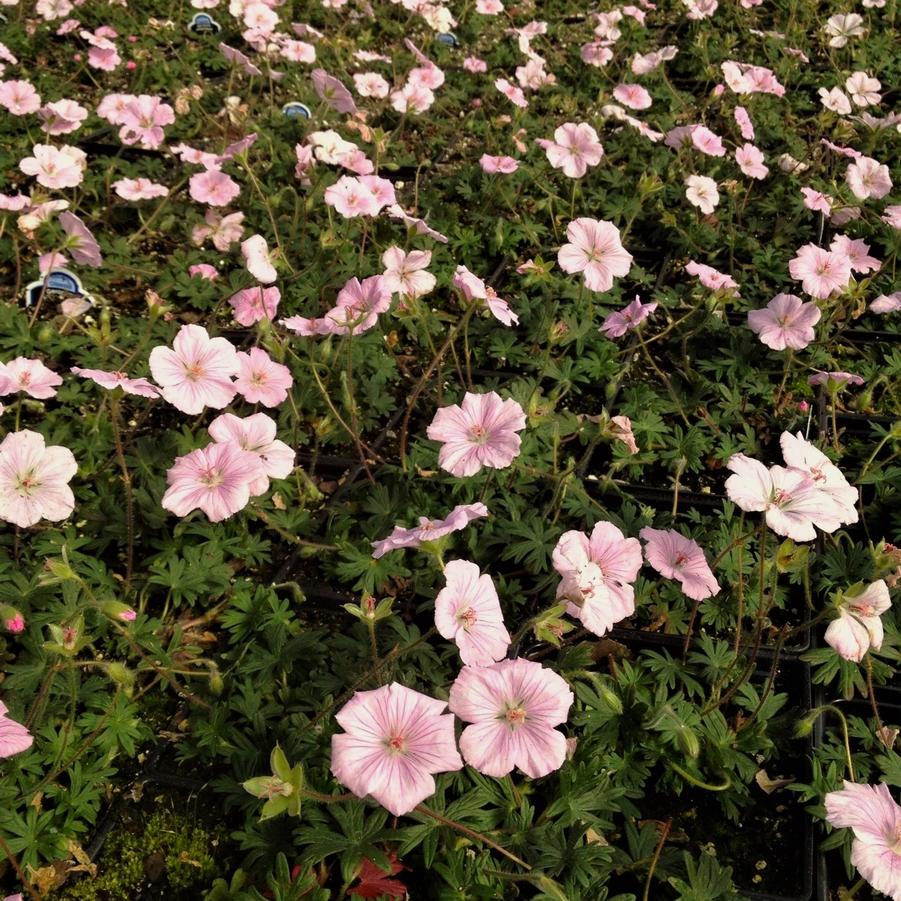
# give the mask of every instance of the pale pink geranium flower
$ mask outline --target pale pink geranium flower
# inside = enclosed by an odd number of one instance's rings
[[[845,87],[854,104],[860,107],[865,107],[879,104],[882,98],[879,92],[882,86],[878,79],[872,77],[864,71],[856,71],[846,79]]]
[[[496,89],[503,94],[512,103],[518,107],[524,109],[528,107],[528,102],[522,89],[518,86],[514,85],[505,78],[497,78],[494,83]]]
[[[475,519],[488,516],[488,509],[482,502],[456,506],[443,520],[439,519],[430,520],[426,517],[420,517],[418,526],[407,528],[396,525],[390,535],[383,539],[371,542],[373,549],[372,555],[376,560],[392,550],[410,547],[419,547],[423,542],[434,541],[463,528]]]
[[[844,14],[840,13],[832,16],[828,19],[824,29],[829,37],[829,47],[841,48],[847,45],[849,38],[861,36],[866,33],[863,17],[856,13],[850,13]]]
[[[641,538],[646,542],[645,553],[649,564],[667,579],[678,579],[686,596],[695,600],[701,600],[719,593],[720,587],[707,562],[703,551],[696,542],[673,530],[661,530],[645,527],[639,533]]]
[[[380,208],[371,190],[367,189],[359,177],[341,176],[336,183],[328,187],[325,191],[324,197],[326,204],[333,207],[345,218],[355,218],[361,216],[374,216],[378,214]]]
[[[880,199],[886,195],[893,188],[888,167],[874,159],[862,156],[851,163],[846,171],[846,181],[855,197],[862,200],[871,198]]]
[[[33,744],[33,738],[27,728],[8,716],[8,707],[0,700],[0,758],[6,758],[25,751]],[[9,896],[13,899],[17,896]],[[17,897],[21,900],[21,895]]]
[[[77,464],[71,450],[61,446],[46,446],[43,435],[29,430],[8,433],[0,445],[0,518],[23,528],[32,526],[42,519],[57,521],[65,520],[74,509],[74,495],[68,483],[77,472]]]
[[[764,161],[764,155],[757,147],[750,143],[746,143],[735,151],[736,161],[743,174],[749,177],[757,179],[764,179],[769,174],[769,170]]]
[[[168,195],[169,189],[164,185],[153,182],[146,178],[141,177],[134,179],[124,178],[116,180],[111,185],[118,196],[129,201],[135,201],[159,198]]]
[[[243,225],[244,213],[239,211],[222,216],[218,211],[211,209],[205,213],[205,224],[196,226],[192,229],[192,241],[199,246],[208,238],[212,240],[214,247],[221,252],[227,252],[233,244],[241,240],[244,230]]]
[[[870,246],[861,239],[852,239],[845,235],[837,235],[830,244],[830,250],[836,253],[843,254],[848,258],[852,271],[866,274],[879,271],[881,267],[881,261],[869,255]]]
[[[240,186],[224,172],[217,170],[207,170],[192,175],[189,181],[189,194],[194,201],[214,207],[226,206],[240,194]]]
[[[492,287],[488,285],[466,267],[461,265],[455,271],[452,281],[453,286],[462,293],[467,301],[482,300],[493,316],[507,326],[518,324],[519,320],[517,315],[511,310],[507,301],[499,297]]]
[[[431,292],[436,285],[436,277],[426,269],[431,264],[432,252],[413,250],[406,252],[398,246],[392,245],[383,252],[381,260],[385,270],[382,276],[384,287],[392,293],[411,298],[421,297]]]
[[[792,278],[801,281],[803,290],[808,294],[818,299],[825,299],[837,291],[841,292],[847,288],[852,274],[849,260],[845,255],[826,250],[811,243],[799,249],[796,255],[789,263],[789,272]]]
[[[580,52],[580,56],[583,62],[597,68],[602,68],[613,59],[613,52],[608,45],[600,41],[593,41],[582,45]]]
[[[48,135],[54,135],[68,134],[78,130],[89,115],[88,110],[73,100],[65,99],[48,103],[38,111],[38,115],[43,121],[41,128]]]
[[[852,828],[854,836],[850,857],[851,863],[865,880],[877,891],[882,892],[894,901],[901,899],[901,808],[894,801],[887,786],[883,782],[877,786],[856,784],[845,780],[843,790],[828,793],[825,798],[826,819],[833,827]]]
[[[629,273],[633,258],[622,246],[619,229],[610,222],[583,217],[572,221],[567,228],[567,236],[569,243],[562,245],[558,253],[558,262],[565,273],[582,273],[586,287],[590,290],[598,292],[608,291],[612,287],[614,277],[623,277]]]
[[[560,768],[565,762],[567,745],[564,734],[554,727],[566,722],[574,697],[566,681],[558,674],[536,662],[520,658],[513,660],[503,660],[487,667],[464,667],[451,687],[449,699],[449,709],[468,725],[460,737],[460,749],[467,763],[483,774],[499,778],[508,774],[516,767],[533,779],[541,778]]]
[[[237,352],[238,371],[234,386],[248,403],[259,403],[268,408],[277,407],[287,399],[287,394],[293,383],[293,378],[287,366],[273,361],[265,350],[255,347],[246,352]]]
[[[840,521],[844,524],[857,523],[857,503],[859,496],[856,488],[849,484],[839,468],[818,448],[805,439],[799,431],[796,435],[784,431],[778,439],[786,465],[805,473],[812,479],[817,491],[822,495],[824,504],[833,506]]]
[[[329,74],[323,69],[319,68],[312,71],[311,76],[315,90],[319,97],[338,113],[354,115],[357,111],[357,107],[350,92],[339,79]]]
[[[570,601],[566,612],[581,621],[584,627],[598,636],[606,634],[614,625],[634,613],[634,582],[642,564],[641,546],[637,539],[625,537],[617,527],[608,522],[597,522],[590,535],[574,530],[566,532],[559,539],[552,555],[553,567],[562,577],[557,589],[557,597]]]
[[[828,89],[822,87],[817,90],[821,104],[827,109],[839,115],[847,115],[851,113],[852,107],[849,99],[845,93],[838,87]]]
[[[487,63],[483,60],[474,56],[470,56],[465,59],[463,63],[464,70],[471,73],[476,74],[487,72]]]
[[[858,386],[864,384],[864,379],[860,376],[853,373],[842,371],[822,371],[816,370],[812,375],[808,377],[808,383],[813,386],[825,386],[830,393],[837,390],[847,385],[853,385]]]
[[[161,386],[163,398],[185,414],[196,415],[208,406],[218,409],[226,406],[235,396],[236,390],[232,377],[239,371],[236,348],[224,337],[211,338],[204,327],[192,324],[182,326],[173,342],[173,349],[160,345],[151,350],[149,364],[153,378]]]
[[[881,295],[869,304],[869,311],[879,314],[884,314],[901,311],[901,290],[888,295]]]
[[[811,541],[816,537],[814,524],[827,532],[834,532],[841,524],[840,515],[833,504],[819,492],[812,478],[802,470],[777,466],[766,467],[759,461],[740,453],[732,456],[726,464],[733,474],[726,481],[726,494],[738,507],[747,512],[764,512],[767,526],[778,534],[788,537],[795,541]]]
[[[218,279],[219,275],[218,271],[214,265],[204,263],[193,264],[188,267],[188,272],[191,278],[200,278],[209,281],[214,281]]]
[[[49,189],[56,189],[76,187],[82,182],[86,165],[86,155],[80,149],[64,145],[60,148],[45,144],[35,144],[32,151],[33,156],[23,158],[19,164],[20,170],[27,175],[34,176],[39,184]]]
[[[388,96],[390,89],[390,85],[380,74],[373,72],[357,73],[353,77],[355,87],[360,96],[368,98],[375,98],[382,99]]]
[[[610,436],[626,445],[627,450],[630,455],[638,454],[641,451],[637,444],[633,431],[632,421],[629,417],[622,415],[619,415],[610,417],[610,422],[608,428]]]
[[[109,390],[120,388],[127,394],[136,395],[151,398],[158,397],[160,393],[159,389],[144,378],[129,378],[126,373],[119,371],[109,371],[72,367],[70,371],[79,377],[89,379],[99,386]]]
[[[516,433],[526,427],[526,416],[520,404],[512,399],[502,399],[496,392],[482,393],[467,392],[461,405],[452,405],[439,409],[427,429],[428,438],[442,443],[438,459],[441,468],[458,477],[466,477],[475,474],[484,466],[500,469],[507,468],[520,453],[521,438]]]
[[[65,247],[77,264],[100,267],[103,261],[99,245],[91,232],[80,218],[68,211],[60,212],[58,220],[67,236]]]
[[[241,252],[245,262],[245,268],[255,279],[263,284],[270,284],[278,278],[277,272],[272,262],[270,252],[264,237],[258,233],[241,242]]]
[[[821,317],[821,311],[814,302],[805,302],[795,295],[780,293],[771,300],[765,308],[748,312],[748,327],[757,334],[762,343],[774,350],[799,350],[808,346],[815,338],[814,326],[818,323]]]
[[[56,388],[62,384],[62,378],[43,364],[40,360],[18,357],[4,364],[0,362],[0,396],[21,392],[37,399],[46,399],[56,395]]]
[[[507,156],[494,156],[487,154],[483,154],[480,158],[479,163],[481,168],[487,174],[511,174],[519,169],[519,164],[514,158]]]
[[[697,175],[692,175],[685,178],[686,190],[686,197],[691,204],[699,209],[706,215],[712,214],[715,208],[719,204],[720,198],[716,181],[710,177]]]
[[[228,301],[233,310],[234,319],[241,325],[250,326],[264,319],[274,320],[281,298],[278,287],[253,286],[236,292]]]
[[[649,108],[652,104],[652,98],[648,91],[640,85],[634,84],[623,83],[616,86],[613,91],[613,96],[618,102],[631,109],[636,110],[643,110]]]
[[[831,196],[807,187],[803,187],[800,189],[804,198],[803,202],[804,206],[812,211],[821,213],[828,218],[831,216],[834,199]]]
[[[269,479],[283,479],[289,477],[294,468],[295,453],[288,445],[276,438],[277,426],[274,420],[264,413],[257,413],[243,419],[227,412],[215,418],[208,427],[208,432],[216,444],[231,443],[259,458],[263,470],[249,486],[250,495],[255,496],[263,494],[269,489]]]
[[[755,140],[755,130],[749,114],[745,107],[741,106],[736,106],[733,112],[734,118],[739,127],[743,139],[747,141],[751,141]]]
[[[378,315],[389,308],[391,300],[391,293],[386,286],[382,276],[372,276],[361,280],[352,277],[339,292],[336,301],[336,306],[326,313],[324,318],[328,324],[328,331],[337,334],[359,335],[374,327],[378,320]],[[288,324],[289,320],[285,320],[284,324]]]
[[[586,123],[566,123],[555,130],[553,142],[538,138],[536,142],[545,150],[549,162],[555,168],[561,169],[565,175],[571,178],[582,178],[589,168],[599,164],[604,154],[603,148],[593,127]]]
[[[0,106],[6,109],[11,114],[17,116],[27,115],[38,111],[41,105],[41,98],[37,91],[30,82],[23,80],[10,80],[0,82]]]
[[[838,609],[838,615],[828,626],[825,633],[825,641],[844,659],[859,663],[870,649],[880,650],[884,633],[880,616],[892,607],[888,586],[885,581],[880,579],[866,586],[858,585],[854,593],[846,592],[842,594]]]
[[[260,458],[254,453],[244,450],[234,442],[212,444],[177,458],[167,473],[168,488],[162,499],[162,507],[180,517],[186,516],[195,509],[199,509],[213,522],[219,522],[242,510],[248,503],[252,494],[251,488],[258,488],[265,480],[265,471]]]
[[[510,643],[510,636],[504,625],[503,616],[495,587],[489,574],[481,574],[476,563],[455,559],[444,566],[446,585],[435,598],[435,624],[439,634],[457,644],[462,662],[468,666],[488,665],[504,658]]]
[[[703,286],[714,292],[724,292],[728,296],[736,298],[740,297],[738,284],[731,276],[721,272],[710,266],[692,260],[686,264],[685,271],[690,275],[697,277]]]
[[[453,715],[446,713],[446,703],[395,683],[370,691],[356,692],[353,697],[335,716],[344,732],[332,736],[331,755],[331,770],[337,780],[361,799],[369,795],[396,817],[408,814],[436,791],[434,774],[462,769],[463,764],[456,747]]]
[[[638,295],[634,300],[621,310],[608,314],[605,318],[599,330],[612,340],[621,337],[644,321],[658,306],[658,302],[642,303]]]
[[[127,103],[121,117],[122,121],[119,133],[122,142],[129,145],[138,143],[143,148],[156,149],[164,142],[164,127],[175,122],[175,111],[171,106],[163,102],[158,96],[141,95],[134,98]]]

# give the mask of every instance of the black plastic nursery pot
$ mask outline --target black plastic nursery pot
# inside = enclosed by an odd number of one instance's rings
[[[733,868],[732,878],[742,897],[756,901],[813,901],[815,888],[815,824],[796,795],[784,789],[768,794],[755,785],[751,788],[753,802],[743,809],[738,824],[726,819],[713,792],[692,789],[677,797],[663,796],[652,800],[655,819],[673,818],[668,845],[681,843],[695,850],[713,848],[719,864]],[[810,765],[809,758],[816,744],[816,733],[805,739],[788,738],[776,756],[760,763],[772,778],[806,779]],[[784,660],[778,666],[773,690],[788,693],[789,707],[801,715],[811,708],[813,695],[808,664],[795,660]],[[770,676],[770,668],[761,668],[750,679],[755,684],[763,684]],[[653,649],[655,644],[641,638],[632,647],[637,650]]]

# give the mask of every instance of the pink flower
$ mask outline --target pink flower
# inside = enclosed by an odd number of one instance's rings
[[[789,263],[789,271],[793,279],[801,281],[803,290],[814,298],[826,299],[834,292],[847,289],[852,274],[849,260],[845,255],[826,250],[811,243],[799,249],[796,255]]]
[[[865,587],[859,585],[855,594],[847,592],[842,595],[837,618],[832,620],[825,632],[825,640],[844,659],[859,663],[870,649],[880,650],[884,633],[880,616],[892,607],[887,583],[881,579]]]
[[[319,97],[338,113],[354,115],[357,111],[357,107],[350,92],[340,80],[329,74],[323,69],[319,68],[312,71],[311,76],[315,90]]]
[[[211,264],[202,263],[200,264],[193,264],[188,267],[188,272],[191,278],[200,278],[209,281],[215,281],[219,276],[218,270]]]
[[[276,438],[277,426],[274,420],[264,413],[257,413],[243,419],[227,412],[215,418],[208,427],[208,432],[217,444],[232,443],[244,451],[250,452],[259,458],[262,470],[250,484],[249,489],[251,496],[257,496],[265,493],[269,486],[269,479],[283,479],[289,477],[294,468],[295,453],[288,445]]]
[[[129,145],[137,143],[144,148],[153,149],[158,148],[164,141],[164,126],[175,123],[175,113],[173,108],[156,96],[141,95],[134,98],[127,103],[121,116],[121,124],[119,135],[122,142]]]
[[[693,261],[689,261],[684,268],[689,275],[697,276],[703,286],[714,292],[726,292],[729,297],[739,297],[739,285],[732,277],[710,266]]]
[[[886,206],[883,212],[882,220],[896,230],[901,230],[901,205],[889,205],[891,206]]]
[[[720,198],[716,181],[706,176],[692,175],[685,178],[686,190],[686,197],[691,204],[697,207],[706,215],[712,214],[715,208],[719,204]]]
[[[832,206],[833,200],[830,196],[807,187],[802,187],[801,192],[804,197],[804,206],[813,211],[820,212],[827,217],[831,217]]]
[[[197,202],[216,207],[226,206],[240,194],[240,186],[225,173],[217,170],[207,170],[192,175],[189,181],[189,193],[192,199]]]
[[[581,46],[580,53],[580,57],[584,63],[598,68],[602,68],[613,59],[613,52],[605,43],[598,41],[592,41]]]
[[[476,74],[487,72],[487,63],[481,59],[473,56],[469,56],[464,60],[463,65],[464,70],[471,73]]]
[[[21,80],[0,81],[0,107],[4,108],[11,114],[17,116],[27,115],[38,111],[41,105],[41,97],[30,82]]]
[[[231,245],[241,240],[244,231],[242,223],[244,218],[244,212],[236,212],[223,216],[215,210],[209,209],[205,215],[205,225],[195,226],[192,232],[192,241],[199,246],[210,237],[216,249],[222,252],[228,251]]]
[[[457,644],[462,662],[469,667],[487,665],[504,658],[510,643],[510,635],[505,627],[497,593],[490,576],[481,574],[478,566],[470,561],[454,560],[443,567],[447,585],[437,594],[435,601],[435,624],[439,634]]]
[[[814,374],[808,377],[808,383],[813,386],[826,386],[827,390],[831,392],[835,391],[849,384],[858,386],[864,384],[864,380],[861,376],[849,372],[839,371],[826,372],[816,370]]]
[[[351,278],[340,291],[336,299],[336,306],[327,312],[324,317],[328,324],[328,331],[335,334],[344,334],[359,335],[374,327],[377,323],[379,314],[387,310],[391,302],[391,294],[384,282],[382,276],[371,276],[361,282],[356,278]],[[283,320],[284,324],[288,325],[290,320]]]
[[[252,487],[259,487],[264,480],[265,472],[259,457],[231,442],[212,444],[177,458],[167,473],[168,488],[162,499],[162,507],[180,517],[186,516],[195,509],[199,509],[213,522],[219,522],[242,510],[249,502]]]
[[[12,634],[20,634],[24,631],[26,624],[24,617],[21,612],[9,607],[3,604],[0,608],[3,618],[3,625],[6,630]]]
[[[83,222],[76,216],[68,211],[60,212],[58,220],[67,236],[65,247],[69,252],[76,263],[96,267],[101,267],[103,261],[99,245],[91,232]]]
[[[460,749],[467,763],[483,774],[500,779],[517,767],[533,780],[545,776],[562,766],[566,757],[566,738],[555,726],[565,723],[574,697],[566,681],[556,673],[535,662],[520,658],[513,660],[504,660],[487,667],[464,667],[450,689],[449,709],[464,721],[472,724],[464,729],[460,739]]]
[[[326,204],[333,207],[345,218],[354,218],[360,216],[374,216],[379,213],[380,208],[371,190],[369,190],[359,177],[341,176],[336,183],[328,187],[325,191],[324,197]]]
[[[726,481],[727,496],[739,507],[747,512],[764,512],[767,526],[778,534],[799,541],[810,541],[816,537],[814,524],[828,532],[835,531],[841,524],[832,504],[824,500],[810,476],[801,470],[776,466],[767,469],[762,463],[743,454],[735,454],[729,460],[727,466],[734,473]]]
[[[750,143],[746,143],[735,151],[736,161],[743,174],[749,177],[757,179],[764,179],[769,173],[769,169],[764,163],[764,155],[757,147]]]
[[[272,263],[269,249],[263,236],[255,234],[241,243],[241,253],[244,258],[247,271],[258,281],[264,284],[270,284],[277,279],[277,271]]]
[[[233,315],[236,321],[243,326],[250,326],[264,319],[274,320],[281,297],[279,289],[275,286],[269,287],[253,286],[239,291],[227,300],[234,311]]]
[[[35,176],[38,184],[50,189],[55,189],[76,187],[82,182],[86,165],[86,155],[80,149],[64,145],[60,148],[44,144],[36,144],[33,148],[33,156],[23,158],[19,164],[20,170],[27,175]]]
[[[567,612],[581,621],[586,628],[600,637],[610,631],[614,625],[634,612],[634,590],[632,585],[642,565],[641,546],[637,539],[625,537],[617,527],[608,522],[597,522],[590,536],[580,531],[566,531],[558,541],[552,556],[553,567],[562,577],[557,589],[557,597],[569,600]]]
[[[170,191],[167,187],[142,177],[135,179],[122,178],[111,183],[116,194],[125,200],[134,201],[158,198],[167,196]]]
[[[879,314],[884,314],[894,312],[901,310],[901,290],[890,295],[881,295],[869,304],[869,311]]]
[[[96,384],[108,390],[120,388],[127,394],[136,395],[151,398],[157,397],[160,393],[159,389],[144,378],[133,379],[128,377],[126,373],[118,371],[107,371],[95,369],[86,369],[78,367],[72,367],[70,371],[80,377],[90,379]]]
[[[65,520],[74,509],[74,495],[68,484],[77,471],[77,464],[71,450],[61,446],[46,446],[43,435],[29,430],[8,433],[0,445],[0,518],[23,528],[32,526],[42,519],[57,521]]]
[[[26,727],[8,717],[8,708],[0,701],[0,758],[6,758],[25,751],[33,744],[33,738]],[[21,900],[21,895],[17,897]]]
[[[565,123],[554,131],[554,141],[538,140],[537,143],[544,148],[549,162],[555,168],[561,169],[565,175],[571,178],[582,178],[589,168],[599,164],[604,154],[604,150],[593,127],[585,123]]]
[[[360,96],[368,98],[377,98],[381,99],[387,97],[390,90],[390,85],[380,74],[373,72],[358,73],[353,76],[354,84],[357,91]]]
[[[479,159],[480,166],[485,173],[490,174],[510,174],[514,172],[519,168],[519,164],[515,159],[508,156],[492,156],[488,154],[483,154]]]
[[[882,86],[878,79],[870,76],[864,71],[856,71],[846,79],[845,88],[856,106],[863,107],[880,104],[882,98],[879,92]]]
[[[88,110],[73,100],[64,99],[47,104],[38,111],[39,117],[43,120],[42,131],[49,135],[58,135],[71,133],[78,130],[88,115]]]
[[[636,110],[641,110],[649,108],[652,104],[652,98],[648,91],[640,85],[623,83],[616,86],[613,90],[613,96],[618,102],[631,109]]]
[[[502,93],[511,102],[518,107],[524,109],[528,107],[528,103],[521,88],[509,82],[509,80],[504,78],[500,78],[494,81],[495,88]]]
[[[879,199],[885,196],[893,188],[888,167],[871,158],[863,156],[851,163],[846,171],[846,181],[855,197],[862,200],[870,198]]]
[[[661,530],[645,527],[639,533],[641,538],[646,542],[645,553],[649,564],[666,578],[679,580],[684,593],[690,598],[699,601],[719,593],[720,587],[707,562],[703,551],[696,542],[673,530]]]
[[[268,408],[277,407],[287,399],[287,394],[293,383],[293,379],[287,366],[274,362],[265,350],[256,347],[250,349],[249,353],[237,352],[238,372],[234,386],[248,403],[259,403]]]
[[[62,378],[43,364],[40,360],[18,357],[5,364],[0,363],[0,396],[19,392],[23,392],[36,399],[46,399],[56,395],[56,387],[62,384]]]
[[[741,132],[742,138],[747,141],[753,141],[755,138],[755,132],[753,124],[747,111],[744,106],[736,106],[733,112],[736,123],[738,124]]]
[[[882,263],[877,259],[869,255],[870,246],[860,239],[852,239],[844,235],[837,235],[830,244],[830,250],[835,253],[842,254],[847,257],[852,271],[865,274],[879,271]]]
[[[444,712],[447,704],[394,682],[375,690],[359,692],[335,715],[344,732],[332,736],[331,770],[337,780],[361,798],[370,795],[396,817],[407,814],[436,791],[433,774],[463,769],[463,763],[456,748],[453,715]]]
[[[629,454],[632,455],[639,453],[640,449],[637,444],[634,436],[632,423],[629,417],[622,415],[612,416],[608,427],[609,433],[612,438],[625,444]]]
[[[440,467],[458,477],[472,476],[484,466],[501,469],[510,465],[519,454],[521,439],[516,433],[526,427],[525,413],[519,403],[511,399],[503,400],[496,392],[482,393],[467,392],[461,405],[451,405],[438,410],[427,430],[428,438],[442,443],[438,459]]]
[[[635,328],[651,314],[659,306],[655,301],[647,304],[642,303],[638,295],[634,300],[621,310],[607,315],[599,330],[611,339],[620,338],[629,331]]]
[[[220,337],[210,338],[206,329],[198,325],[183,325],[174,340],[172,349],[162,346],[153,347],[149,357],[149,366],[154,379],[162,388],[162,396],[183,413],[195,416],[208,406],[217,409],[224,407],[235,397],[236,388],[231,378],[239,369],[236,349],[227,339]]]
[[[629,273],[633,258],[623,247],[618,229],[609,221],[578,217],[567,226],[567,237],[570,243],[564,244],[558,252],[558,262],[565,273],[582,273],[586,287],[590,290],[600,292],[608,291],[612,287],[614,277],[623,277]]]
[[[821,317],[821,311],[814,302],[804,302],[795,295],[780,293],[771,300],[765,308],[748,312],[748,327],[757,334],[762,343],[774,350],[799,350],[808,346],[815,338],[814,326],[818,323]]]
[[[706,155],[717,157],[725,156],[726,150],[721,138],[705,126],[698,124],[676,127],[666,134],[665,145],[677,148],[689,144]]]
[[[877,786],[856,784],[845,780],[843,790],[828,793],[825,798],[826,820],[834,827],[852,828],[854,835],[850,859],[852,864],[872,887],[895,901],[901,898],[901,808],[894,801],[887,786],[883,782]]]
[[[827,109],[839,115],[847,115],[851,113],[852,109],[850,101],[846,94],[838,87],[834,87],[830,89],[823,87],[817,89],[821,104]]]
[[[387,538],[371,542],[374,549],[372,555],[375,560],[396,549],[411,547],[419,547],[423,542],[436,540],[455,531],[461,530],[471,521],[488,515],[488,509],[482,502],[467,505],[458,505],[442,520],[430,520],[425,517],[420,517],[418,526],[411,528],[396,526]]]
[[[413,250],[407,253],[397,246],[391,246],[384,251],[381,258],[385,270],[382,276],[384,287],[393,294],[399,294],[406,297],[415,298],[426,295],[434,289],[436,282],[435,276],[426,269],[431,264],[432,252]]]
[[[478,277],[464,266],[458,266],[452,280],[453,286],[462,293],[466,300],[483,300],[486,306],[495,318],[507,326],[519,323],[518,316],[511,310],[507,301],[499,297],[491,286],[486,285],[484,281]]]

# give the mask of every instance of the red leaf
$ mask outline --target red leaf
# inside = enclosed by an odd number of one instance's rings
[[[387,873],[369,859],[364,858],[358,875],[359,883],[349,889],[349,894],[368,899],[376,899],[386,895],[393,899],[407,899],[407,889],[401,880],[389,878],[407,868],[398,862],[394,853],[390,852],[388,856],[391,864],[391,870]]]

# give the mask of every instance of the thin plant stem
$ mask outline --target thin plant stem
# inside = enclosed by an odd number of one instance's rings
[[[43,901],[43,896],[26,878],[17,858],[1,833],[0,835],[0,847],[11,864],[23,886],[33,901]]]
[[[672,816],[664,823],[658,843],[651,861],[642,896],[643,901],[649,901],[652,879],[665,843],[672,826]]]

